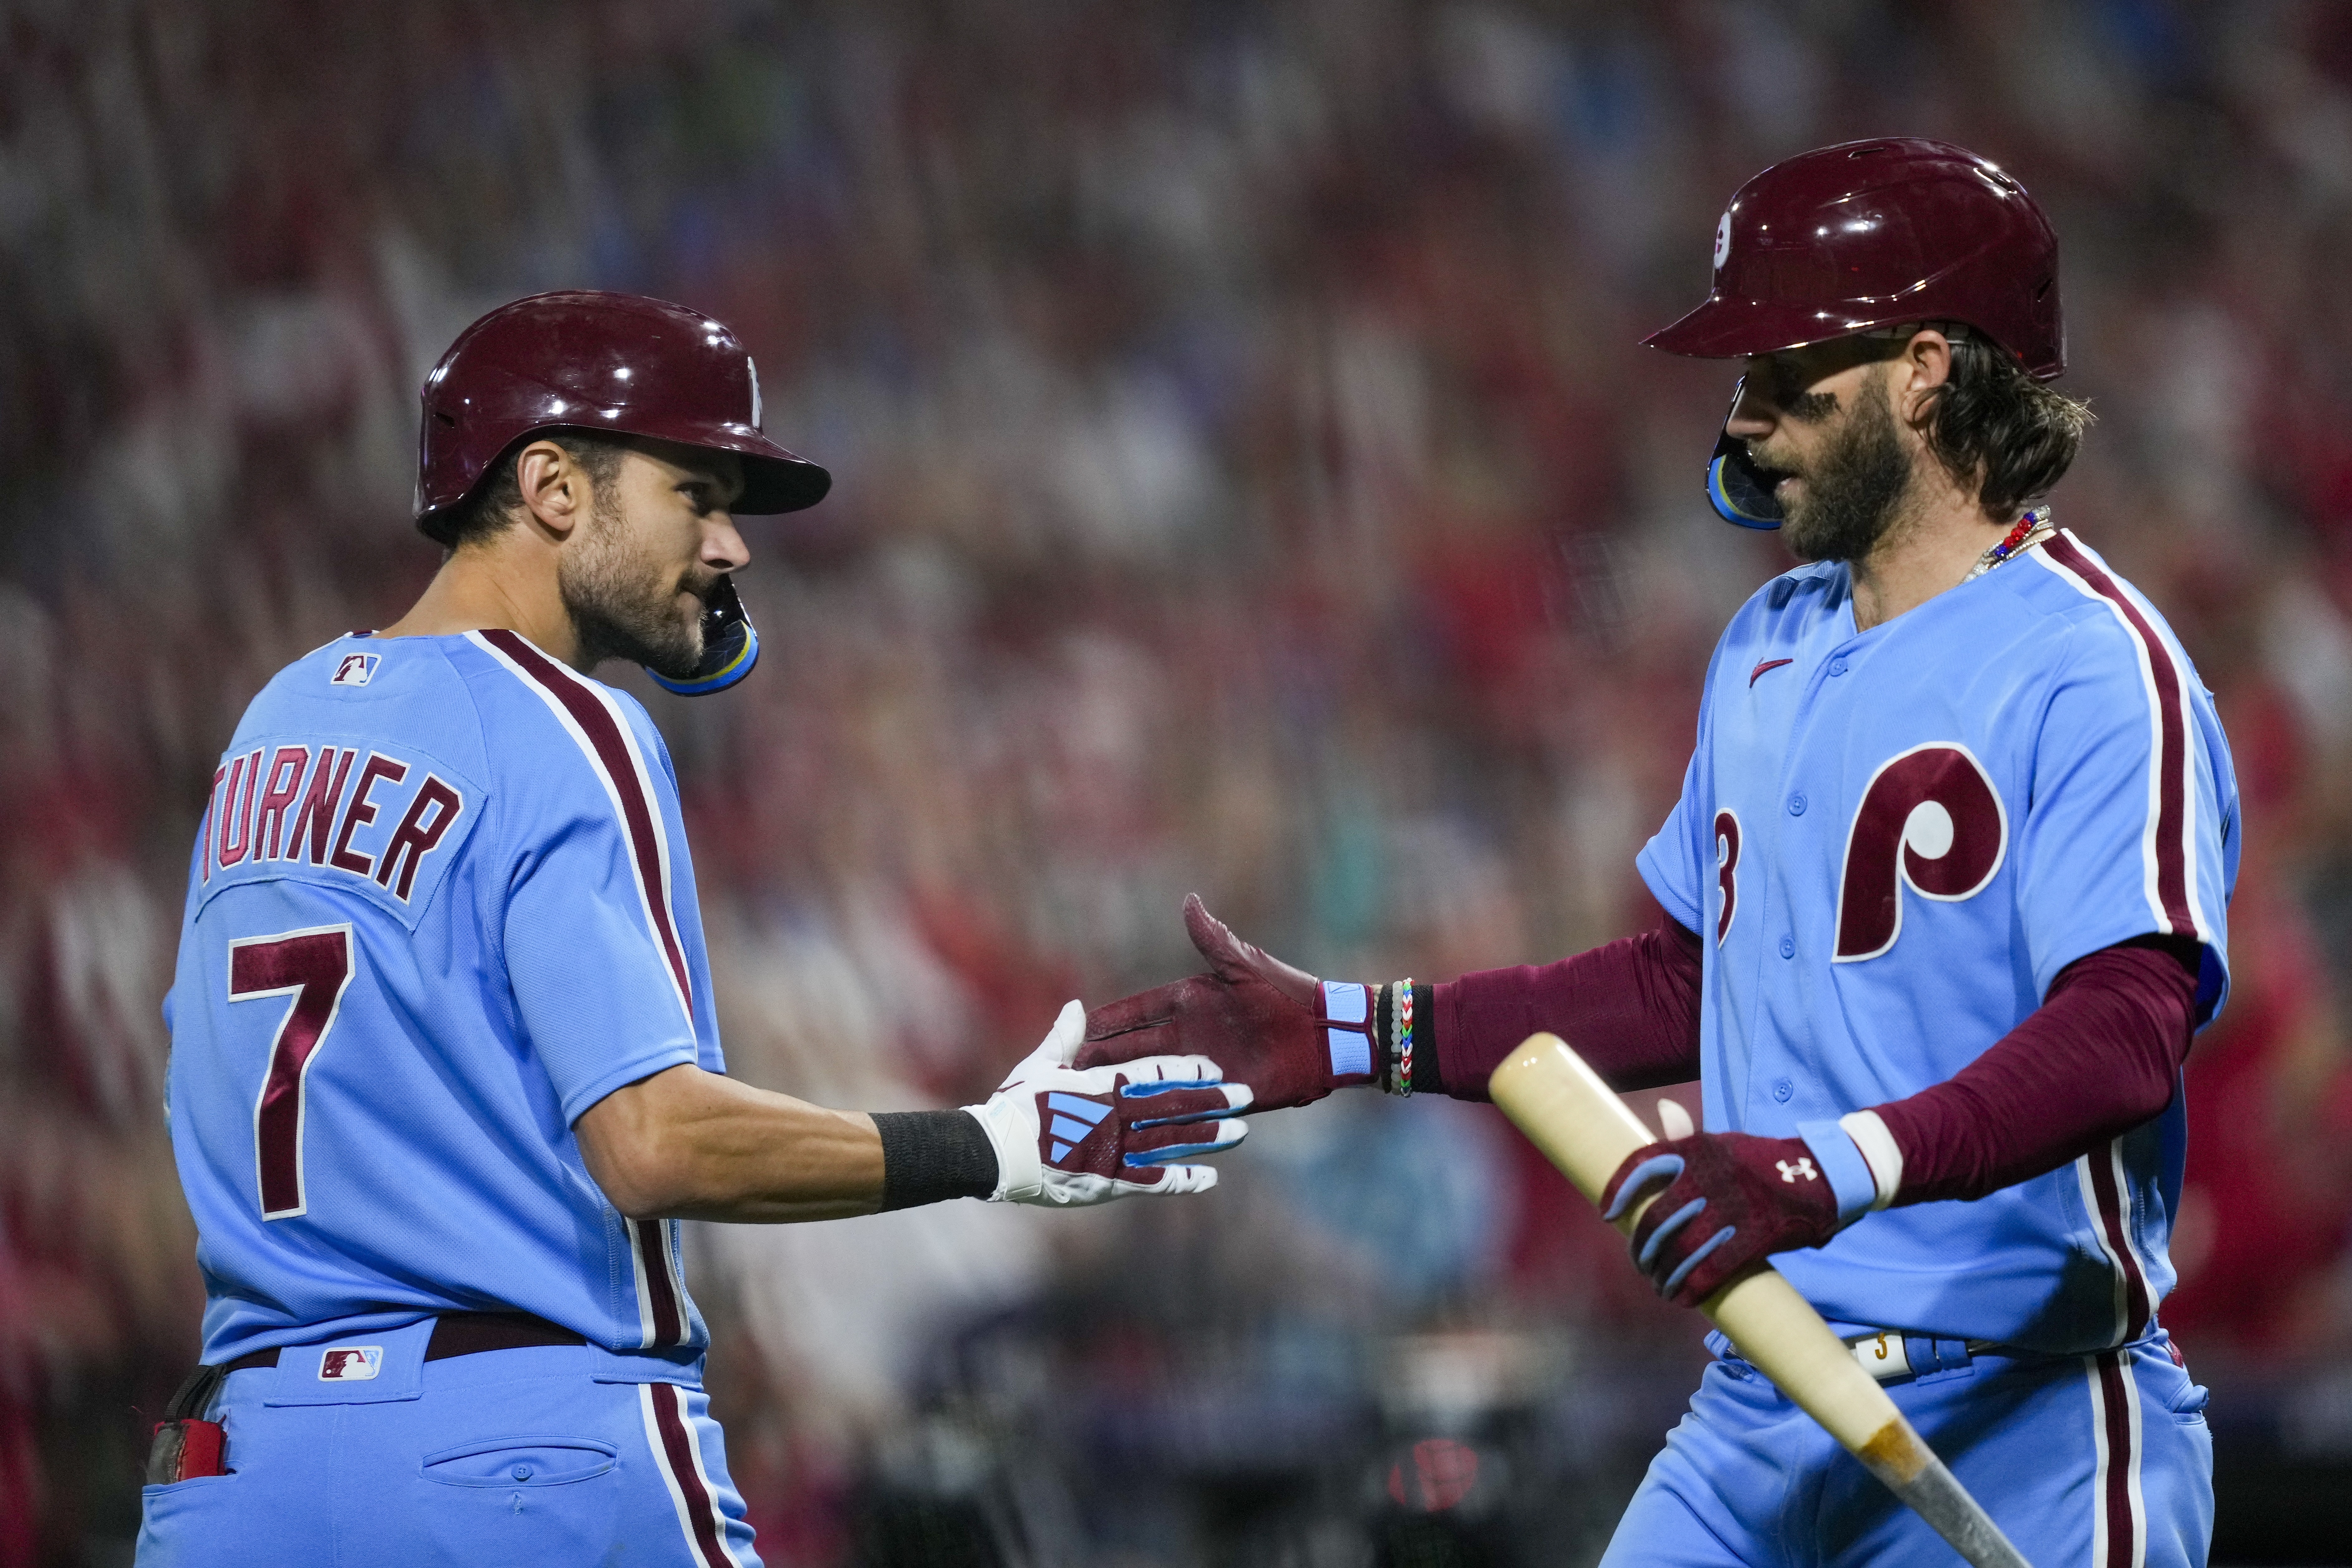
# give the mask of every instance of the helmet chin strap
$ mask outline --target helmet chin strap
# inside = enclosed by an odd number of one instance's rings
[[[1769,476],[1750,459],[1746,444],[1728,434],[1728,410],[1724,431],[1719,436],[1707,468],[1706,485],[1708,502],[1722,518],[1739,527],[1768,530],[1780,528],[1785,513],[1774,495]],[[1731,407],[1736,410],[1745,383],[1744,378],[1735,388]]]
[[[722,575],[707,601],[702,616],[703,655],[693,675],[677,681],[648,668],[647,674],[662,687],[679,695],[699,696],[728,689],[746,677],[757,664],[760,653],[760,640],[729,575]]]

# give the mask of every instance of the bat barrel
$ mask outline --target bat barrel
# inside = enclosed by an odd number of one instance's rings
[[[2030,1564],[1975,1500],[1958,1481],[1942,1461],[1930,1454],[1926,1467],[1907,1481],[1900,1482],[1872,1467],[1903,1502],[1919,1515],[1974,1568],[2030,1568]]]

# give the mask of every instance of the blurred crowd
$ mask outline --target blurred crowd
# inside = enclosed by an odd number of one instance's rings
[[[2352,1098],[2341,999],[2352,956],[2352,11],[2327,4],[1419,1],[542,4],[17,0],[0,25],[0,1564],[127,1562],[146,1427],[194,1355],[201,1292],[161,1113],[162,1024],[190,843],[216,756],[244,704],[278,665],[343,631],[394,618],[437,561],[408,523],[419,380],[467,320],[523,292],[589,285],[675,298],[731,323],[758,357],[770,433],[837,476],[820,509],[746,528],[767,663],[736,692],[689,704],[628,675],[670,738],[688,804],[730,1068],[759,1084],[862,1108],[960,1103],[984,1092],[1073,994],[1098,1001],[1196,967],[1175,916],[1188,890],[1266,947],[1325,975],[1430,977],[1564,955],[1655,919],[1631,858],[1673,801],[1715,632],[1784,556],[1712,518],[1698,486],[1732,373],[1635,346],[1704,293],[1716,214],[1748,174],[1807,145],[1892,131],[1958,140],[2019,175],[2061,233],[2072,371],[2098,420],[2056,510],[2162,605],[2221,700],[2247,804],[2231,1008],[2190,1061],[2191,1168],[2165,1316],[2230,1421],[2309,1455],[2352,1453]],[[719,1332],[710,1381],[769,1563],[1491,1563],[1587,1559],[1693,1380],[1697,1324],[1641,1296],[1611,1237],[1486,1108],[1353,1096],[1259,1124],[1212,1199],[1055,1217],[961,1204],[839,1225],[698,1232],[696,1291]]]

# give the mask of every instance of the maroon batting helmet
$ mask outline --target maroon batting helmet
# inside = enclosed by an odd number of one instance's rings
[[[471,494],[498,456],[524,434],[558,428],[635,435],[736,454],[741,456],[745,490],[731,510],[749,515],[785,512],[814,505],[831,486],[828,471],[791,453],[764,435],[757,368],[728,328],[685,307],[641,296],[585,290],[546,293],[520,299],[489,311],[460,334],[423,384],[419,474],[415,509],[419,529],[440,539],[443,516]]]
[[[2054,379],[2065,369],[2055,235],[2022,185],[1991,162],[1948,142],[1903,138],[1849,142],[1802,153],[1759,172],[1735,193],[1716,231],[1712,291],[1700,307],[1643,341],[1671,353],[1732,359],[1767,353],[1876,329],[1937,320],[1964,322],[2000,345],[2036,380]]]

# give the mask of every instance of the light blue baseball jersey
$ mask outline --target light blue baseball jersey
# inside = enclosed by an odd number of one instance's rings
[[[195,1221],[207,1293],[204,1359],[215,1364],[257,1349],[390,1327],[445,1311],[518,1310],[539,1314],[610,1349],[701,1347],[708,1334],[681,1282],[676,1221],[629,1221],[609,1204],[584,1167],[571,1124],[612,1090],[681,1062],[724,1071],[672,764],[640,704],[562,665],[511,632],[433,637],[340,640],[282,670],[247,708],[216,776],[192,866],[174,984],[164,1006],[173,1043],[167,1097],[177,1164]]]
[[[1869,632],[1857,632],[1843,565],[1810,565],[1770,581],[1732,619],[1710,662],[1694,754],[1678,806],[1637,863],[1664,909],[1703,937],[1701,1038],[1705,1126],[1771,1136],[1911,1094],[1951,1078],[2033,1011],[2061,968],[2089,953],[2147,933],[2193,936],[2203,946],[2197,1015],[2209,1019],[2227,990],[2225,908],[2239,855],[2238,792],[2213,704],[2162,616],[2066,531]],[[2185,1151],[2185,1111],[2178,1093],[2165,1113],[2070,1166],[1969,1202],[1928,1203],[1867,1215],[1822,1249],[1780,1254],[1775,1265],[1832,1321],[2076,1354],[2137,1340],[2175,1276],[2166,1255]]]

